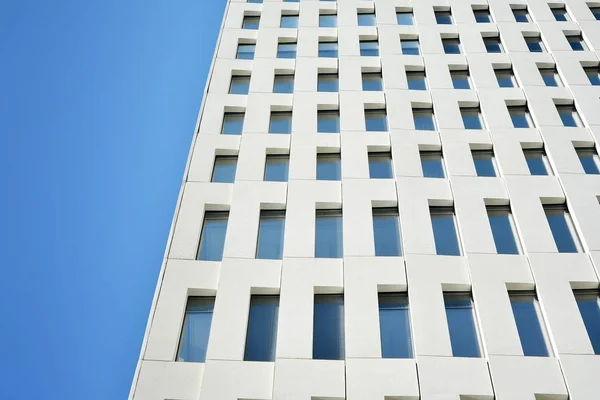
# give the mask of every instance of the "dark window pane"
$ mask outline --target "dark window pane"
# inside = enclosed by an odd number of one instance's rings
[[[465,295],[446,293],[444,296],[447,320],[451,342],[453,357],[480,357],[479,341],[475,321],[472,302],[470,295]]]
[[[568,40],[573,51],[582,51],[586,50],[586,46],[585,45],[582,37],[580,36],[567,36],[567,40]]]
[[[260,216],[257,251],[256,258],[261,259],[282,259],[285,222],[285,211],[279,211],[263,210],[260,215]]]
[[[177,361],[184,362],[205,362],[214,305],[214,297],[188,297],[182,332],[179,345]]]
[[[552,8],[552,11],[557,22],[558,21],[567,21],[569,20],[568,15],[565,8]]]
[[[387,131],[387,118],[385,110],[365,110],[365,123],[367,131]]]
[[[540,69],[540,74],[546,86],[551,87],[557,87],[562,85],[559,85],[560,79],[556,70],[554,69]]]
[[[576,296],[577,304],[580,312],[595,354],[600,354],[600,307],[599,298],[597,293],[591,294],[580,294]]]
[[[274,79],[274,84],[273,93],[293,93],[294,85],[294,75],[276,75]]]
[[[392,163],[391,154],[389,153],[370,153],[369,156],[369,170],[371,179],[393,179]]]
[[[328,14],[326,15],[320,15],[319,18],[319,27],[333,27],[333,28],[337,27],[337,15],[333,14]]]
[[[313,333],[313,359],[340,360],[344,359],[344,304],[343,295],[314,295],[314,302]]]
[[[427,90],[426,80],[424,72],[406,72],[407,78],[408,88],[411,90]]]
[[[420,50],[419,41],[418,39],[401,39],[401,44],[402,54],[407,55],[418,55],[420,54]]]
[[[525,108],[521,107],[513,107],[509,108],[509,112],[514,128],[527,128],[531,127],[529,111]]]
[[[523,352],[525,356],[534,356],[547,357],[549,354],[538,308],[537,299],[532,295],[512,294],[510,297],[512,309],[520,339]]]
[[[585,71],[589,81],[591,85],[600,85],[600,69],[596,68],[586,68]]]
[[[316,223],[315,246],[315,258],[341,258],[343,255],[342,228],[342,215],[341,210],[316,210]]]
[[[445,54],[461,54],[461,47],[459,39],[442,39],[442,43],[444,50]]]
[[[339,154],[318,154],[317,157],[317,180],[330,180],[337,181],[341,180],[341,160]]]
[[[255,44],[239,44],[236,56],[237,59],[245,59],[252,60],[254,57],[255,48]]]
[[[498,254],[519,254],[519,250],[515,236],[515,231],[513,225],[512,215],[508,209],[504,208],[488,207],[487,213],[496,248]]]
[[[236,170],[237,164],[237,156],[216,156],[214,166],[211,182],[227,183],[233,183],[235,179]]]
[[[204,221],[201,234],[198,256],[198,260],[213,261],[221,261],[222,259],[228,220],[229,212],[224,212],[206,211],[204,217]]]
[[[475,10],[474,13],[475,19],[477,23],[487,23],[491,22],[491,17],[489,11],[490,10]]]
[[[527,45],[530,52],[542,52],[544,51],[544,47],[542,43],[541,38],[537,37],[526,37],[525,40]]]
[[[339,111],[335,110],[327,111],[318,111],[317,130],[318,133],[340,133],[340,122]]]
[[[397,20],[398,25],[412,25],[414,24],[414,20],[413,13],[411,12],[396,12]]]
[[[376,18],[375,13],[359,13],[357,17],[358,26],[375,26],[376,24]]]
[[[443,164],[442,156],[441,152],[433,151],[424,151],[420,153],[421,163],[423,174],[424,177],[435,178],[445,178],[445,174]]]
[[[595,149],[577,149],[577,153],[582,166],[586,174],[600,174],[598,154],[596,153]]]
[[[451,255],[456,256],[460,255],[460,249],[457,236],[454,212],[453,211],[431,207],[431,219],[437,255]]]
[[[591,11],[596,20],[600,20],[600,7],[590,7],[590,11]]]
[[[382,358],[412,358],[413,356],[408,298],[406,295],[385,293],[379,294],[379,313],[380,331]]]
[[[452,71],[451,73],[451,77],[453,84],[454,89],[470,89],[471,87],[470,82],[469,75],[468,71]]]
[[[482,121],[481,116],[481,112],[478,108],[476,109],[472,108],[466,109],[461,109],[461,114],[465,130],[466,129],[483,129]]]
[[[524,155],[531,175],[548,175],[547,161],[545,153],[541,150],[534,149],[532,150],[524,150]]]
[[[360,55],[363,56],[379,56],[379,46],[377,41],[360,41],[359,46],[360,44]]]
[[[336,42],[319,42],[319,46],[318,55],[319,57],[334,58],[338,57],[338,43]]]
[[[264,181],[271,181],[286,182],[288,181],[289,159],[289,155],[267,155],[266,160],[265,166]]]
[[[516,22],[521,22],[525,23],[530,22],[529,17],[529,15],[527,9],[513,9],[513,12]]]
[[[234,94],[247,95],[249,91],[250,77],[248,76],[235,76],[231,78],[231,83],[229,93]]]
[[[486,151],[472,151],[472,154],[477,176],[488,177],[493,177],[497,176],[496,171],[493,152],[485,150]]]
[[[565,127],[577,127],[580,125],[579,120],[580,122],[577,112],[573,106],[556,106],[558,112],[562,122]]]
[[[491,37],[493,38],[485,38],[484,40],[484,44],[488,53],[501,53],[502,49],[499,38],[495,38]]]
[[[428,109],[413,109],[413,118],[416,131],[417,130],[424,130],[431,131],[435,130],[435,125],[433,117],[433,111]]]
[[[383,89],[382,81],[382,77],[381,73],[362,73],[362,91],[382,91]]]
[[[516,86],[515,82],[515,78],[512,70],[495,70],[496,75],[499,87],[514,87]]]
[[[292,112],[271,112],[270,124],[269,133],[284,134],[290,134],[292,125]]]
[[[242,134],[244,119],[244,113],[225,113],[224,115],[222,128],[221,133],[223,134],[240,135]]]
[[[245,16],[243,19],[243,23],[242,28],[245,29],[252,30],[256,30],[259,28],[260,18],[261,17],[255,16]]]
[[[339,79],[337,74],[319,74],[318,76],[317,91],[322,92],[339,92]]]
[[[245,350],[244,361],[275,361],[276,339],[278,322],[279,296],[252,295],[251,297],[248,324]]]
[[[436,11],[435,14],[437,24],[452,24],[453,22],[451,13],[448,11]]]
[[[296,57],[296,51],[297,47],[296,43],[279,43],[278,45],[277,58],[290,58],[292,59]]]
[[[283,15],[282,17],[281,15],[281,20],[280,27],[283,28],[298,28],[299,15]]]
[[[401,255],[398,213],[397,209],[393,209],[373,208],[373,225],[374,233],[375,255],[378,256],[399,256]]]
[[[545,208],[546,217],[559,252],[575,253],[579,251],[575,240],[572,222],[569,214],[564,207],[555,207],[549,206]]]

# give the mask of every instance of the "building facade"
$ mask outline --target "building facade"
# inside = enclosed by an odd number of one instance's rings
[[[136,400],[309,400],[313,399],[384,400],[600,400],[600,313],[598,293],[600,266],[600,166],[596,144],[600,137],[600,3],[580,0],[229,0],[151,313],[130,397]]]

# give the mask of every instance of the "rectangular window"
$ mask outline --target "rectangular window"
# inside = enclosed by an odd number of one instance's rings
[[[486,206],[487,210],[488,218],[495,244],[496,250],[498,254],[520,254],[520,248],[516,233],[516,229],[510,206]]]
[[[545,51],[545,47],[540,36],[532,36],[528,37],[524,37],[524,39],[530,52],[543,52]]]
[[[279,295],[252,295],[250,302],[244,361],[270,362],[275,361],[276,343],[278,321],[279,299]]]
[[[564,127],[579,127],[583,125],[575,107],[572,105],[556,105],[557,112],[558,112]]]
[[[580,245],[571,216],[565,204],[560,205],[544,205],[544,209],[548,223],[556,245],[559,252],[572,253],[576,253],[581,251]]]
[[[336,360],[343,360],[345,356],[344,317],[344,302],[343,295],[331,294],[314,295],[313,335],[313,359]]]
[[[247,95],[249,91],[250,76],[232,76],[230,85],[229,94],[234,94]]]
[[[513,70],[511,69],[496,69],[495,72],[497,80],[499,87],[516,87],[517,85]]]
[[[281,18],[280,23],[280,27],[283,28],[298,28],[299,19],[299,15],[282,15]]]
[[[341,161],[340,154],[317,154],[317,167],[316,174],[317,180],[324,180],[341,181]]]
[[[413,358],[413,351],[410,321],[408,296],[403,293],[379,293],[378,297],[381,346],[382,358]]]
[[[491,17],[489,10],[489,9],[485,8],[487,9],[481,9],[473,10],[474,15],[476,23],[488,23],[492,22]]]
[[[251,3],[262,4],[263,1],[261,0],[247,0],[248,3]]]
[[[537,149],[525,149],[523,150],[527,165],[531,175],[535,175],[542,176],[549,175],[550,167],[546,154],[544,149]]]
[[[430,214],[435,243],[436,251],[436,255],[442,255],[457,256],[461,255],[456,226],[454,209],[451,207],[430,207]]]
[[[284,234],[285,224],[285,210],[261,210],[260,215],[257,250],[256,249],[256,259],[273,259],[278,260],[282,259],[283,251]]]
[[[278,44],[277,53],[277,58],[290,59],[295,59],[296,57],[297,45],[296,43],[280,43]]]
[[[554,16],[556,21],[570,21],[570,18],[564,6],[562,7],[552,7],[551,10]]]
[[[379,45],[377,40],[362,40],[359,42],[360,50],[360,55],[363,56],[379,56]]]
[[[435,11],[435,16],[437,24],[453,24],[453,20],[452,15],[450,10],[446,11]]]
[[[600,7],[590,7],[590,11],[593,15],[596,20],[600,20]]]
[[[274,80],[273,93],[293,93],[294,89],[294,75],[275,75]]]
[[[290,134],[292,126],[292,112],[282,111],[271,111],[269,133],[280,134]]]
[[[482,177],[497,177],[497,170],[493,150],[472,150],[472,155],[477,176]]]
[[[583,51],[587,50],[587,47],[581,35],[566,35],[566,37],[573,51]]]
[[[383,89],[382,76],[381,71],[377,73],[362,73],[362,91],[382,91]]]
[[[252,60],[254,59],[255,49],[256,44],[238,44],[237,52],[236,55],[236,59],[241,59]]]
[[[426,76],[424,71],[412,71],[410,72],[406,72],[408,86],[409,90],[427,90]]]
[[[473,306],[472,298],[470,293],[446,292],[444,296],[446,315],[451,343],[452,351],[454,357],[481,357],[479,336],[478,335]]]
[[[532,119],[527,106],[509,106],[508,109],[514,128],[529,128],[534,127]]]
[[[476,130],[483,129],[483,121],[481,111],[478,107],[472,107],[468,108],[460,108],[461,115],[463,122],[464,128],[470,130],[474,129]]]
[[[317,91],[320,92],[339,92],[339,79],[338,74],[318,74]]]
[[[338,43],[336,42],[319,42],[318,56],[320,57],[327,58],[337,58],[338,56]]]
[[[215,297],[188,297],[182,331],[178,350],[177,361],[182,362],[205,362],[215,300]]]
[[[444,38],[446,39],[442,39],[442,43],[445,55],[446,54],[461,54],[461,44],[459,39],[457,38]]]
[[[401,39],[401,44],[402,54],[407,55],[420,55],[420,49],[419,40],[417,39]]]
[[[591,68],[584,68],[586,74],[591,85],[600,86],[600,68],[598,67],[593,67]]]
[[[370,13],[358,13],[357,16],[357,20],[358,26],[376,26],[376,16],[374,12]]]
[[[413,115],[413,120],[416,130],[434,131],[436,128],[435,124],[434,117],[433,109],[416,109],[414,107],[412,111]]]
[[[527,8],[521,8],[519,9],[512,9],[513,13],[516,22],[526,23],[530,22],[530,19],[529,14]]]
[[[509,292],[512,310],[519,335],[524,356],[529,356],[546,357],[550,356],[550,347],[547,333],[543,321],[537,297],[534,293],[522,292]]]
[[[600,160],[596,149],[592,147],[593,148],[576,148],[577,154],[583,169],[586,174],[600,174]]]
[[[225,113],[223,119],[221,134],[238,135],[242,134],[244,119],[244,113]]]
[[[260,17],[258,16],[244,16],[243,18],[242,29],[255,30],[259,29]]]
[[[315,242],[315,258],[343,258],[342,221],[342,210],[330,210],[316,209]]]
[[[211,182],[226,183],[233,183],[235,179],[236,170],[237,164],[237,156],[215,156],[214,166],[212,175]]]
[[[229,211],[205,211],[204,218],[201,234],[198,255],[198,260],[209,261],[221,261],[222,259],[224,246],[229,214]]]
[[[455,89],[471,89],[470,75],[468,70],[458,70],[450,72],[454,90]]]
[[[366,131],[387,131],[387,115],[386,110],[376,109],[367,109],[364,111],[365,117]]]
[[[487,37],[483,39],[486,50],[489,53],[502,53],[503,51],[502,45],[499,37]]]
[[[393,175],[392,160],[391,153],[385,152],[379,152],[375,153],[368,153],[370,179],[393,179]]]
[[[337,15],[333,14],[320,14],[319,17],[319,27],[326,27],[333,28],[337,27]]]
[[[592,345],[595,354],[600,354],[600,298],[597,291],[577,291],[575,294],[576,301],[586,329],[587,333]]]
[[[340,133],[340,116],[338,110],[318,110],[317,121],[317,133]]]
[[[401,239],[399,227],[399,214],[397,208],[373,208],[372,211],[374,236],[375,256],[390,257],[401,256]]]
[[[268,154],[266,157],[264,177],[264,181],[288,182],[289,160],[289,155]]]
[[[556,68],[540,68],[539,71],[542,78],[546,86],[551,87],[556,87],[563,86],[560,77]]]
[[[396,13],[397,23],[399,25],[414,25],[414,17],[412,11],[407,11],[409,12],[398,12]]]
[[[443,156],[441,151],[421,151],[420,155],[423,177],[436,178],[445,178],[445,173],[443,163]]]

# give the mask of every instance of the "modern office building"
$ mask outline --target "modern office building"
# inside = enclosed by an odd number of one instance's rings
[[[600,136],[600,2],[581,0],[229,0],[215,55],[130,397],[136,400],[494,400],[600,400],[600,311],[598,294],[600,266],[600,164],[596,147]]]

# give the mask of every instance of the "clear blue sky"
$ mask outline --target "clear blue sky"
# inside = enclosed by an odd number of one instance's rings
[[[226,0],[0,0],[0,178],[2,182],[0,260],[0,399],[89,400],[126,399],[135,368],[201,99]]]

